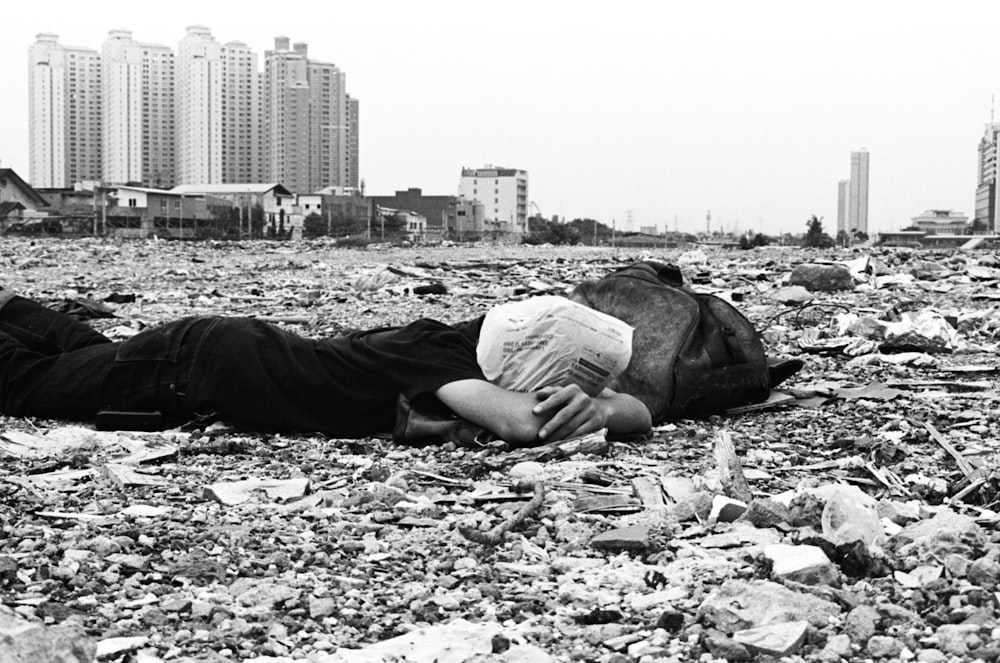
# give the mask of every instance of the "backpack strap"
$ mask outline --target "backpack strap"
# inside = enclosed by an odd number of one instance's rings
[[[678,266],[655,261],[647,260],[620,268],[613,273],[613,277],[631,277],[660,282],[666,285],[680,288],[684,286],[682,272]]]

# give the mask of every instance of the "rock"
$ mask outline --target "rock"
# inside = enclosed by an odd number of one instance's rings
[[[898,525],[903,526],[916,521],[920,520],[920,510],[919,505],[914,502],[905,503],[886,499],[881,499],[877,504],[877,513],[880,518],[887,519]]]
[[[938,649],[930,648],[928,649],[924,649],[917,653],[916,660],[920,663],[945,663],[948,659],[947,655],[946,655]]]
[[[642,551],[648,549],[650,545],[650,527],[643,525],[633,525],[604,532],[594,537],[591,541],[591,546],[599,550],[620,551]]]
[[[805,545],[773,544],[764,547],[763,556],[772,563],[772,577],[782,580],[788,580],[810,585],[839,585],[839,575],[836,568],[820,547]]]
[[[898,656],[902,651],[903,645],[894,637],[874,635],[867,641],[866,650],[873,658],[888,658]]]
[[[536,663],[553,663],[556,659],[551,655],[542,649],[535,645],[529,644],[519,644],[512,647],[494,658],[499,662]]]
[[[830,617],[840,614],[839,605],[808,594],[796,592],[774,582],[757,580],[729,580],[707,597],[699,608],[698,615],[700,620],[728,633],[774,623],[804,620],[819,628],[825,627]]]
[[[236,600],[240,605],[248,607],[262,607],[270,609],[276,608],[287,601],[295,600],[300,596],[301,590],[280,584],[262,583],[258,580],[252,586],[236,595]],[[234,593],[242,587],[234,583],[230,588],[230,592]]]
[[[339,601],[335,599],[327,597],[310,597],[308,603],[309,617],[315,620],[320,620],[333,614],[338,607]]]
[[[795,527],[812,527],[817,530],[821,529],[822,515],[826,502],[810,492],[803,492],[794,496],[789,504],[790,524]]]
[[[809,625],[807,621],[796,621],[792,622],[775,623],[738,631],[733,634],[733,640],[743,645],[752,653],[765,654],[777,657],[793,655],[799,650],[804,642]]]
[[[946,624],[938,627],[935,633],[938,646],[941,650],[947,653],[958,656],[963,656],[967,654],[969,650],[970,638],[974,637],[978,639],[979,626],[974,624]]]
[[[534,479],[545,471],[546,465],[536,461],[523,461],[513,465],[508,472],[509,476],[513,481]]]
[[[950,576],[956,578],[962,578],[966,576],[971,563],[969,559],[959,554],[950,554],[945,558],[944,563],[945,569]]]
[[[697,491],[683,497],[672,507],[673,514],[679,522],[696,519],[702,521],[707,520],[711,512],[713,498],[712,494],[706,491]]]
[[[826,644],[819,654],[820,660],[830,663],[835,663],[843,659],[849,658],[852,654],[851,638],[845,634],[838,634],[829,638]]]
[[[733,522],[745,513],[748,507],[746,503],[721,495],[717,495],[713,498],[712,507],[709,517],[709,522]]]
[[[146,645],[149,641],[149,636],[132,636],[130,637],[118,637],[106,638],[100,641],[97,645],[95,656],[98,658],[111,658],[129,652],[137,650]]]
[[[26,621],[5,607],[0,606],[0,660],[4,663],[89,663],[95,659],[97,648],[96,643],[85,634],[82,628],[66,625],[47,627],[38,623]]]
[[[703,640],[703,644],[708,651],[715,657],[728,662],[741,661],[747,661],[751,660],[751,655],[745,646],[739,643],[722,633],[714,629],[709,629],[704,635]]]
[[[966,575],[969,582],[990,591],[996,591],[1000,577],[1000,566],[995,559],[988,557],[983,557],[971,563],[968,567]]]
[[[789,523],[791,518],[790,512],[787,506],[775,500],[769,499],[755,499],[750,502],[745,517],[748,522],[758,528],[770,528]]]
[[[916,260],[911,263],[908,270],[916,279],[923,280],[936,280],[945,278],[952,272],[946,267],[938,263],[927,260]]]
[[[794,267],[788,281],[789,286],[801,286],[811,292],[828,292],[850,290],[854,290],[854,280],[849,268],[844,265],[830,264],[807,263]]]
[[[676,610],[665,610],[659,617],[656,624],[656,628],[660,628],[672,633],[680,631],[684,624],[685,619],[683,613]]]
[[[15,559],[9,556],[4,555],[0,557],[0,582],[13,582],[16,578],[18,567],[18,565]]]
[[[944,507],[932,518],[907,525],[886,542],[886,552],[896,558],[904,571],[922,564],[937,564],[952,554],[957,554],[972,558],[976,557],[975,551],[982,548],[985,540],[982,530],[971,517],[967,517]]]
[[[879,612],[873,606],[864,604],[858,606],[850,611],[845,618],[844,629],[844,633],[848,635],[853,643],[863,644],[868,641],[877,631],[877,626],[881,618]]]
[[[800,285],[781,287],[771,295],[772,299],[782,304],[789,305],[799,305],[807,303],[816,299],[806,288]]]

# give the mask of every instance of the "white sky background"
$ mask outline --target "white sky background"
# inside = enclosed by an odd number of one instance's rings
[[[461,168],[492,164],[529,170],[529,195],[545,216],[592,217],[626,230],[630,210],[633,229],[645,224],[691,231],[704,230],[706,212],[711,209],[712,229],[803,232],[809,215],[820,215],[829,234],[836,233],[837,181],[849,177],[851,151],[865,146],[870,152],[869,230],[900,229],[925,208],[945,208],[973,215],[978,142],[990,117],[991,95],[1000,90],[1000,3],[983,1],[951,3],[886,0],[819,2],[728,0],[706,2],[498,0],[221,2],[176,0],[170,2],[43,0],[6,8],[0,45],[0,79],[5,100],[0,118],[0,163],[27,178],[27,50],[38,32],[55,32],[62,44],[100,49],[111,28],[129,28],[137,40],[177,47],[188,25],[208,25],[218,42],[244,41],[262,58],[279,34],[308,44],[310,58],[335,63],[346,72],[348,93],[360,100],[360,171],[369,194],[391,195],[394,190],[417,186],[429,194],[456,194]]]

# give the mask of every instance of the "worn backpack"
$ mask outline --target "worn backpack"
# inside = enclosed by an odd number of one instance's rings
[[[760,336],[749,321],[731,305],[716,296],[696,293],[684,286],[681,272],[677,267],[647,260],[623,268],[603,278],[580,283],[571,294],[572,299],[622,320],[634,327],[632,358],[624,373],[611,385],[612,389],[635,396],[647,406],[654,421],[702,416],[737,406],[747,405],[767,400],[774,379],[769,375],[768,362]]]

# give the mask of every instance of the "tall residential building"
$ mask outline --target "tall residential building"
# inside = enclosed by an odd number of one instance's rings
[[[209,29],[203,26],[190,26],[178,46],[176,60],[176,133],[177,139],[176,180],[177,184],[215,184],[223,181],[223,61],[222,46],[213,38]]]
[[[129,30],[111,30],[102,50],[102,82],[104,98],[102,113],[102,134],[103,180],[110,183],[136,182],[153,187],[172,187],[175,182],[175,148],[176,142],[174,92],[175,77],[173,52],[166,46],[136,42]]]
[[[521,170],[487,165],[483,168],[462,168],[459,195],[469,200],[477,200],[483,204],[486,229],[523,236],[528,230],[528,172]]]
[[[1000,134],[1000,123],[991,122],[987,125],[984,136],[979,142],[978,179],[975,198],[975,209],[973,223],[985,230],[993,231],[997,230],[996,218],[998,138]]]
[[[299,41],[291,46],[288,37],[276,37],[274,50],[265,52],[265,87],[263,93],[267,118],[265,133],[265,175],[298,193],[314,192],[329,186],[357,186],[349,170],[349,106],[345,86],[345,74],[332,64],[308,59],[308,45]]]
[[[242,183],[259,181],[261,175],[257,147],[259,136],[259,82],[256,56],[244,43],[234,41],[221,45],[213,38],[209,29],[203,26],[191,26],[178,46],[177,61],[177,181],[182,184]]]
[[[847,224],[848,232],[855,230],[868,234],[869,153],[864,149],[851,152],[851,173],[849,183],[849,190]]]
[[[98,180],[101,176],[101,65],[99,53],[94,49],[60,46],[56,34],[40,33],[29,49],[29,180],[37,188],[64,188],[84,180]]]
[[[347,144],[346,167],[344,175],[346,187],[358,189],[360,176],[359,165],[360,142],[359,137],[359,101],[347,94]]]
[[[260,157],[260,102],[261,90],[256,55],[244,42],[232,41],[225,44],[222,49],[223,67],[223,85],[222,126],[223,136],[222,181],[228,183],[262,182],[262,163]]]
[[[849,180],[840,180],[838,184],[837,223],[837,228],[838,234],[842,231],[847,233],[848,227],[847,220],[849,201]]]
[[[189,26],[175,53],[166,46],[137,42],[129,30],[112,30],[100,51],[62,47],[54,34],[42,33],[29,51],[29,120],[31,177],[39,187],[63,187],[85,180],[168,188],[179,182],[192,184],[282,182],[295,192],[310,193],[333,187],[341,190],[359,187],[359,103],[346,94],[345,75],[336,65],[309,59],[307,45],[276,37],[274,51],[266,51],[264,71],[258,70],[258,56],[242,41],[217,42],[207,26]]]

